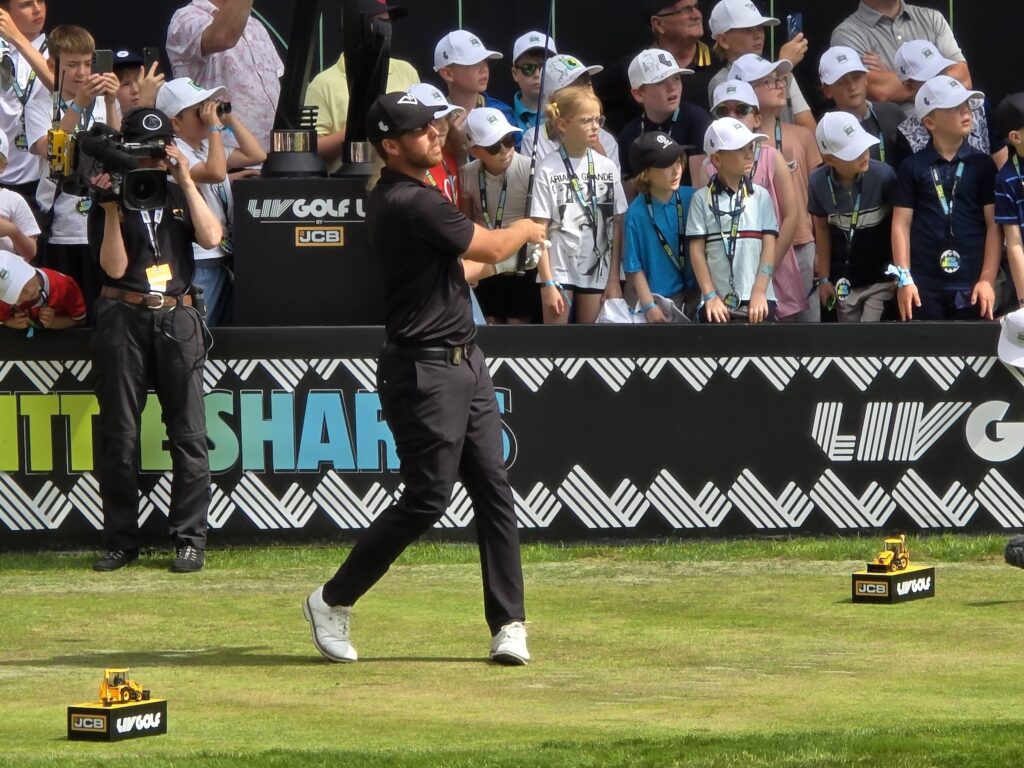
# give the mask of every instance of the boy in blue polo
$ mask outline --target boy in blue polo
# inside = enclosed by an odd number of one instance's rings
[[[898,278],[897,297],[901,319],[950,320],[993,319],[994,289],[1001,256],[1002,236],[994,218],[995,165],[991,157],[966,143],[973,124],[971,101],[985,97],[979,92],[967,91],[956,79],[943,75],[925,82],[915,98],[915,113],[932,137],[926,147],[902,162],[894,198],[892,237],[893,269]]]
[[[1024,224],[1024,159],[1024,92],[1009,95],[998,105],[994,117],[998,135],[1006,140],[1009,148],[1009,158],[997,175],[995,195],[995,221],[1002,227],[1007,247],[1007,258],[1012,275],[1017,301],[1024,308],[1024,245],[1022,239]]]

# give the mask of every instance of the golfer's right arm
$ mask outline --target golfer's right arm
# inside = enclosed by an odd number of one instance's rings
[[[527,243],[541,243],[545,240],[546,227],[529,219],[522,219],[506,228],[491,230],[479,225],[475,225],[475,232],[468,249],[461,255],[462,259],[488,264],[494,264],[503,261]]]

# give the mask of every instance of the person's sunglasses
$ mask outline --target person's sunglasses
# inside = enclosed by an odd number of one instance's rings
[[[541,65],[534,63],[525,63],[517,65],[517,68],[525,77],[533,77],[540,69]]]
[[[513,134],[509,134],[501,139],[498,143],[483,148],[489,155],[498,155],[502,150],[502,148],[515,148],[515,137]]]
[[[718,118],[729,117],[731,116],[741,118],[750,115],[755,109],[753,106],[745,104],[739,104],[732,107],[725,105],[720,105],[714,109],[714,115]]]

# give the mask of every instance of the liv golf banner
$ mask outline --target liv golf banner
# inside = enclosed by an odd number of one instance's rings
[[[479,340],[489,361],[504,425],[504,448],[523,538],[568,540],[681,536],[699,537],[904,530],[1001,531],[1024,528],[1024,374],[997,362],[997,326],[924,324],[863,327],[612,327],[484,329]],[[370,328],[221,330],[205,372],[207,418],[213,476],[211,519],[213,543],[351,539],[401,493],[398,458],[375,391],[375,372],[382,331]],[[94,470],[96,400],[92,394],[87,332],[36,336],[33,340],[7,335],[0,370],[0,547],[97,546],[103,517]],[[151,396],[142,420],[140,520],[150,541],[161,542],[170,500],[170,465],[157,399]],[[435,529],[439,538],[471,539],[472,502],[458,484],[447,512]]]

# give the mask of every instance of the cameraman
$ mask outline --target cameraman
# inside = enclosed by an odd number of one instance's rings
[[[196,572],[204,566],[210,486],[202,376],[206,350],[206,329],[189,292],[194,273],[193,241],[207,249],[219,245],[223,230],[191,179],[187,160],[175,145],[171,119],[156,109],[139,108],[125,116],[122,125],[124,143],[150,146],[165,159],[139,159],[139,167],[167,169],[178,184],[168,184],[164,207],[151,211],[125,211],[119,203],[99,197],[89,216],[89,242],[101,268],[103,286],[96,307],[91,346],[102,443],[97,464],[107,554],[92,565],[97,572],[118,570],[136,559],[139,551],[138,504],[138,467],[140,419],[150,384],[157,391],[166,427],[173,468],[169,524],[176,555],[171,572]],[[92,180],[97,188],[111,189],[111,178],[105,174]]]

